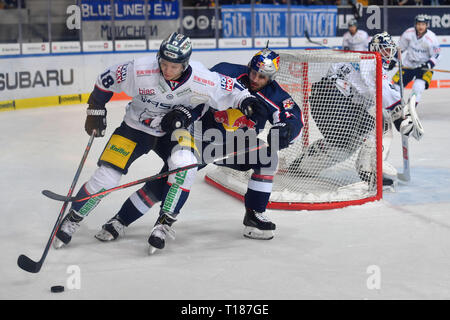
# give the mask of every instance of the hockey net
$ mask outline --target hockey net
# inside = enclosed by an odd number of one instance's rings
[[[278,169],[274,177],[273,188],[268,209],[309,210],[333,209],[380,199],[382,195],[382,177],[381,173],[382,151],[381,143],[382,129],[381,91],[382,63],[378,54],[370,52],[348,52],[329,50],[300,50],[296,51],[280,51],[280,68],[275,79],[292,97],[302,110],[304,126],[300,137],[288,148],[280,151]],[[370,95],[350,94],[351,100],[341,97],[332,84],[322,81],[329,78],[330,71],[338,65],[352,64],[365,83],[373,86],[373,90],[369,90]],[[244,198],[252,171],[242,172],[223,167],[216,167],[207,173],[205,180],[210,184],[240,199]],[[258,136],[265,140],[271,124],[268,123],[265,130]],[[363,161],[365,170],[360,172]]]

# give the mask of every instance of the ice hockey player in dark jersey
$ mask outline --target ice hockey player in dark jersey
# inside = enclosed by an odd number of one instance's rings
[[[249,154],[245,163],[235,164],[222,164],[233,169],[244,171],[253,170],[245,197],[244,236],[255,239],[273,239],[275,226],[264,214],[271,194],[273,177],[277,164],[277,149],[287,148],[300,135],[303,123],[301,110],[289,94],[273,79],[279,68],[280,59],[279,55],[270,49],[266,48],[257,53],[251,60],[248,65],[242,65],[227,63],[219,63],[210,70],[236,79],[262,102],[250,115],[235,109],[220,111],[209,109],[201,119],[201,134],[211,129],[218,129],[223,135],[224,146],[230,141],[226,141],[227,134],[231,131],[247,130],[252,131],[256,134],[262,130],[268,121],[272,126],[267,137],[271,162],[265,165],[257,156],[254,163],[247,161],[252,158]],[[161,190],[166,181],[154,181],[147,184],[128,198],[118,213],[105,224],[96,236],[99,240],[108,241],[116,239],[123,234],[124,228],[142,216],[155,204],[161,200]],[[210,145],[210,141],[199,141],[203,150]],[[167,170],[166,166],[161,171]]]

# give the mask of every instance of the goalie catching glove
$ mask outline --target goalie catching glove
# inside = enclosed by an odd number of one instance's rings
[[[193,117],[191,111],[187,108],[182,105],[177,105],[161,119],[161,129],[166,132],[170,132],[182,128],[187,128],[193,121]]]
[[[98,106],[90,104],[87,110],[87,117],[85,123],[85,130],[90,136],[95,129],[95,137],[102,137],[105,135],[106,127],[106,119],[107,111],[104,106]]]
[[[415,109],[415,97],[414,95],[407,105],[403,106],[399,104],[391,111],[391,117],[394,124],[396,128],[402,135],[411,136],[415,138],[418,141],[423,137],[424,131]],[[406,114],[403,118],[403,111]],[[407,108],[404,111],[403,108]]]
[[[273,142],[272,139],[278,137],[278,149],[280,150],[288,147],[290,142],[291,132],[292,132],[291,127],[289,124],[281,122],[274,124],[270,130],[267,138],[269,147],[271,147]],[[273,132],[276,131],[278,132]]]

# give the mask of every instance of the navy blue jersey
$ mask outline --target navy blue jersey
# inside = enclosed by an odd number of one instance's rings
[[[281,122],[288,123],[291,127],[291,134],[290,141],[294,140],[300,133],[303,126],[303,120],[301,111],[299,107],[288,93],[282,89],[280,85],[275,80],[270,82],[261,90],[257,92],[249,91],[263,102],[266,108],[265,112],[259,113],[261,118],[257,118],[255,128],[258,132],[263,129],[267,121],[273,124]],[[244,65],[233,64],[229,63],[219,63],[209,70],[231,77],[236,78],[244,87],[249,88],[249,82],[248,67]],[[214,121],[213,110],[210,109],[202,120],[205,128],[212,127],[217,128],[225,132],[222,124]]]

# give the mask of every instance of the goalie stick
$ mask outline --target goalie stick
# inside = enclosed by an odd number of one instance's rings
[[[402,149],[403,163],[403,172],[397,174],[398,179],[404,182],[410,182],[410,173],[409,150],[409,141],[407,135],[401,134]],[[401,51],[398,47],[399,57],[398,61],[399,63],[399,79],[400,89],[401,103],[403,107],[403,118],[405,118],[406,112],[406,107],[404,104],[404,98],[403,75],[403,71],[401,59]]]
[[[204,165],[209,163],[196,163],[186,166],[182,167],[168,171],[144,178],[127,183],[122,185],[99,192],[92,194],[88,196],[79,198],[70,196],[64,196],[53,192],[49,190],[43,190],[42,194],[49,198],[57,201],[74,202],[80,202],[96,197],[100,196],[105,195],[112,192],[130,187],[139,184],[146,182],[151,181],[157,180],[168,176],[171,174],[176,173],[187,170]],[[230,158],[231,157],[255,151],[267,146],[263,144],[252,148],[247,148],[243,150],[230,153],[224,156],[225,157],[218,158],[211,162],[212,163]]]
[[[39,261],[34,261],[27,256],[22,253],[18,258],[17,263],[20,268],[28,272],[33,273],[38,273],[40,270],[48,253],[50,247],[58,230],[63,216],[66,210],[67,206],[69,202],[65,201],[61,209],[57,220],[54,226],[49,239],[47,243],[43,253]],[[90,137],[89,141],[85,149],[84,153],[77,170],[67,195],[68,198],[70,198],[72,194],[78,180],[81,172],[91,147],[95,136],[95,129]]]

